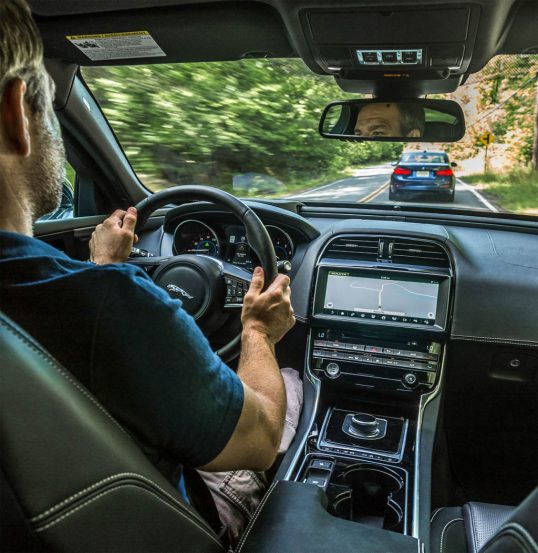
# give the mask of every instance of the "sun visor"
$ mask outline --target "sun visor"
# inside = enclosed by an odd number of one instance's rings
[[[84,66],[155,63],[221,61],[261,57],[295,57],[295,53],[289,42],[285,27],[277,11],[267,5],[255,3],[224,3],[220,5],[201,5],[125,11],[56,17],[34,16],[44,40],[46,57]]]

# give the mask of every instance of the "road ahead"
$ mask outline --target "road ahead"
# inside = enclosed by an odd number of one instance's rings
[[[392,165],[380,165],[358,170],[355,175],[313,189],[297,195],[292,198],[307,201],[337,201],[357,203],[396,203],[389,200],[388,195],[388,183],[393,169]],[[497,211],[495,207],[475,189],[460,179],[457,179],[455,201],[451,203],[437,201],[433,196],[421,198],[413,197],[408,202],[418,205],[455,208],[468,208],[476,210]]]

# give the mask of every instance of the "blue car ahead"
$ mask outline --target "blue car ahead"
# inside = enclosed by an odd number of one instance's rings
[[[442,151],[409,151],[403,153],[396,165],[390,179],[389,200],[402,199],[404,195],[431,194],[439,195],[444,201],[453,202],[455,194],[455,178],[452,168],[458,164],[449,161],[448,155]]]

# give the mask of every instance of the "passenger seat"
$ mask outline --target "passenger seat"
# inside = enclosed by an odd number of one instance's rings
[[[431,553],[538,553],[538,487],[517,507],[474,502],[467,503],[462,507],[449,507],[437,509],[432,515],[430,549]]]

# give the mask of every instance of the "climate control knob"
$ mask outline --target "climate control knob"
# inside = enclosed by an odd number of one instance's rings
[[[418,379],[416,375],[412,373],[406,373],[402,379],[402,382],[405,387],[410,388],[412,389],[417,387],[419,383]]]
[[[325,367],[325,371],[326,375],[330,378],[337,378],[340,374],[340,368],[338,364],[333,362],[331,362]]]

